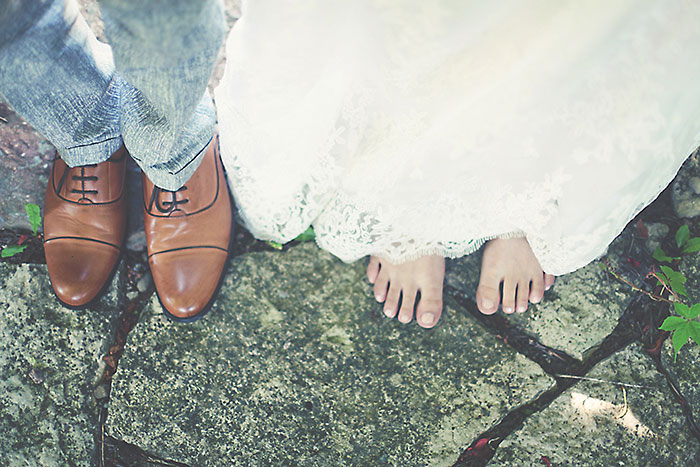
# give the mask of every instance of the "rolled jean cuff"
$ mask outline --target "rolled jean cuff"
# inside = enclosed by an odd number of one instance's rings
[[[145,174],[153,184],[165,190],[174,191],[182,187],[191,177],[199,166],[206,150],[212,141],[215,129],[216,119],[215,110],[211,98],[206,94],[197,107],[189,123],[181,130],[171,151],[171,156],[166,162],[149,165],[134,158]]]
[[[107,135],[92,143],[82,144],[70,147],[57,147],[57,151],[62,160],[70,167],[73,167],[99,163],[105,161],[121,147],[123,143],[121,136],[117,135]]]

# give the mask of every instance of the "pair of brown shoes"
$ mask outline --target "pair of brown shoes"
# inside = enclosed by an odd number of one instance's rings
[[[215,137],[208,147],[200,165],[188,182],[177,191],[166,191],[155,186],[143,175],[144,214],[148,259],[158,296],[167,315],[177,321],[194,321],[206,313],[214,300],[222,279],[232,237],[233,220],[230,196],[218,150],[218,138]],[[97,298],[107,286],[118,264],[124,242],[126,219],[125,171],[128,154],[123,146],[106,161],[100,164],[69,168],[59,157],[55,161],[46,191],[44,229],[44,247],[49,275],[56,295],[63,304],[72,308],[84,308]]]

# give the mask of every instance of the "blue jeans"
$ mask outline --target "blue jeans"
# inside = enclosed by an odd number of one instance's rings
[[[215,111],[206,87],[226,31],[221,0],[102,0],[100,4],[106,35],[112,47],[97,40],[79,11],[75,0],[0,0],[0,96],[53,144],[69,167],[103,162],[124,143],[133,158],[153,183],[166,190],[177,190],[187,181],[196,169],[214,133]]]

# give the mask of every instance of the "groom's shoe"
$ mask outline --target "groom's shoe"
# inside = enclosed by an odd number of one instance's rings
[[[128,154],[123,146],[106,161],[98,164],[70,168],[57,155],[50,175],[45,196],[44,237],[44,246],[48,272],[54,290],[59,301],[71,308],[83,308],[95,299],[106,286],[118,263],[124,238],[126,219],[126,206],[124,186],[126,161]]]
[[[232,237],[233,219],[231,201],[218,147],[218,139],[215,135],[206,151],[200,165],[190,179],[178,191],[169,191],[158,188],[144,175],[144,219],[149,263],[158,296],[167,316],[176,321],[188,322],[196,320],[205,314],[213,303],[221,283]]]

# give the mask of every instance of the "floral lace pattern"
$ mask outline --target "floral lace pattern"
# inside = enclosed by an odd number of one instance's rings
[[[471,253],[492,237],[526,236],[546,272],[564,274],[597,258],[631,218],[668,185],[687,156],[700,144],[700,60],[700,31],[689,8],[700,14],[700,6],[679,0],[664,2],[622,0],[613,5],[571,1],[522,3],[511,0],[490,6],[443,0],[434,2],[374,0],[350,2],[303,1],[293,7],[268,0],[244,3],[243,15],[227,42],[228,67],[216,93],[224,161],[241,217],[256,237],[287,242],[313,224],[319,245],[347,262],[372,254],[398,263],[428,254],[456,257]]]

